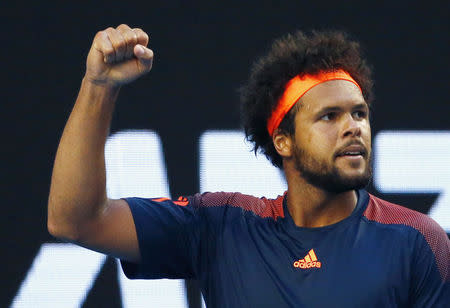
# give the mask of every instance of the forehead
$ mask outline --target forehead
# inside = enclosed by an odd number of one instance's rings
[[[302,109],[312,110],[313,112],[323,108],[331,107],[344,108],[348,106],[350,107],[357,104],[366,103],[359,88],[351,82],[344,80],[331,80],[318,85],[309,90],[302,98]]]

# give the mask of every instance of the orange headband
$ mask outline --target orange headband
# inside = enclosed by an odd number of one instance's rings
[[[285,116],[300,98],[313,87],[321,83],[332,80],[346,80],[351,82],[354,84],[362,91],[358,84],[348,73],[343,70],[336,70],[338,71],[322,72],[316,75],[306,75],[302,77],[298,75],[293,78],[287,83],[286,88],[282,96],[267,123],[267,128],[270,136],[272,136],[274,131],[278,127]]]

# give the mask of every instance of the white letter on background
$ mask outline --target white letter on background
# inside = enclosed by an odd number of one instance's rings
[[[374,182],[377,189],[385,193],[439,193],[438,197],[428,214],[450,234],[450,132],[400,131],[384,131],[377,134],[374,144]]]
[[[162,145],[159,137],[156,133],[149,131],[122,131],[115,134],[108,139],[105,151],[107,174],[107,193],[110,198],[117,198],[129,196],[140,197],[170,197]],[[118,276],[122,298],[123,308],[140,307],[187,307],[187,303],[183,280],[129,280],[124,274],[118,262]]]
[[[257,196],[274,197],[283,194],[287,186],[282,172],[268,161],[264,155],[260,154],[256,157],[251,149],[249,144],[245,142],[245,135],[240,131],[216,131],[207,131],[200,137],[200,188],[201,192],[210,191],[217,191],[240,192]]]
[[[80,307],[84,301],[96,278],[106,258],[106,256],[72,244],[47,243],[42,245],[31,266],[24,281],[21,286],[11,306],[15,308],[24,307],[42,308],[46,307]]]
[[[62,244],[43,244],[32,265],[13,302],[11,307],[80,307],[83,303],[104,263],[106,256],[72,244],[60,243]],[[115,134],[108,139],[105,150],[105,154],[107,174],[107,193],[109,198],[117,198],[129,196],[150,197],[170,197],[162,146],[159,138],[156,133],[149,131],[126,131]],[[186,297],[183,280],[128,280],[118,265],[118,279],[120,286],[122,298],[122,304],[123,308],[138,307],[187,307]]]

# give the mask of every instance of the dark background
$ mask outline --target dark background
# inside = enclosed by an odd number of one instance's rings
[[[198,168],[198,138],[206,129],[239,129],[239,116],[237,88],[246,80],[251,62],[268,48],[273,39],[297,29],[333,28],[346,30],[362,43],[369,61],[374,67],[376,101],[373,113],[373,135],[385,129],[450,130],[448,90],[449,86],[449,3],[445,1],[409,1],[386,4],[350,1],[287,1],[277,2],[259,1],[225,2],[199,1],[168,1],[164,2],[138,1],[75,3],[11,2],[1,9],[2,22],[2,56],[1,127],[3,135],[1,185],[3,213],[0,217],[2,241],[0,307],[8,307],[42,243],[55,241],[48,233],[46,227],[46,207],[53,161],[61,133],[74,101],[84,72],[86,56],[95,33],[99,30],[124,23],[142,28],[150,34],[150,45],[155,53],[154,67],[151,73],[123,89],[118,102],[111,131],[134,128],[156,130],[163,142],[172,196],[191,194],[199,191]],[[111,299],[118,306],[119,296],[112,296],[115,287],[108,282],[115,268],[113,262],[108,262],[84,305],[95,307],[98,300]],[[370,188],[373,193],[426,213],[437,195],[383,195]],[[179,155],[179,147],[184,149],[184,155]]]

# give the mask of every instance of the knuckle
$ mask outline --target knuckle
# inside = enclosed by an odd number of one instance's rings
[[[98,31],[95,36],[94,39],[95,40],[99,40],[104,39],[107,35],[105,31]]]
[[[112,39],[114,38],[115,31],[116,30],[110,27],[106,29],[103,32],[105,33],[105,37],[109,37],[107,38]]]
[[[129,37],[134,40],[138,39],[137,38],[137,35],[134,31],[130,30],[128,31],[127,32],[128,37]]]
[[[106,58],[110,58],[115,56],[115,52],[113,48],[107,48],[103,49],[103,54]]]
[[[121,32],[121,33],[123,37],[127,42],[132,41],[135,39],[134,33],[131,31],[125,31]]]
[[[135,33],[136,41],[142,43],[147,43],[148,41],[148,37],[147,33],[146,33],[140,28],[134,28],[133,31],[134,35]]]
[[[128,25],[124,24],[120,24],[117,28],[118,29],[129,29],[130,27]]]
[[[103,50],[105,55],[110,55],[114,54],[114,49],[112,47],[108,46],[109,47],[104,47],[104,49]]]
[[[136,35],[138,41],[147,43],[149,39],[149,36],[143,31],[139,29],[139,30],[134,31],[134,32]]]
[[[130,36],[130,40],[133,44],[134,46],[137,42],[137,37],[134,33]]]
[[[144,34],[146,33],[141,29],[139,28],[135,28],[134,30],[133,28],[133,32],[137,35],[135,36],[140,37]]]
[[[136,45],[137,41],[137,36],[132,34],[130,34],[128,38],[128,40],[132,48]]]
[[[126,47],[127,43],[125,38],[121,38],[117,43],[117,47],[119,48],[123,48]]]

